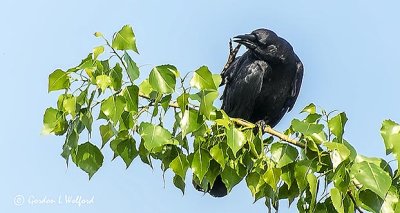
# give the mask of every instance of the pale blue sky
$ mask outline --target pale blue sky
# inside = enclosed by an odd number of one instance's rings
[[[230,37],[262,27],[269,28],[288,40],[304,63],[305,73],[301,92],[293,111],[287,115],[276,128],[283,131],[304,106],[311,102],[330,110],[346,111],[349,119],[345,136],[361,153],[371,156],[386,157],[379,131],[382,120],[390,118],[400,123],[399,96],[400,74],[399,70],[400,52],[399,3],[395,1],[352,1],[344,0],[326,3],[319,0],[305,1],[230,1],[226,0],[212,1],[156,1],[152,0],[140,1],[127,0],[105,1],[54,1],[46,0],[28,1],[2,0],[0,11],[0,49],[1,79],[0,88],[2,92],[0,110],[2,114],[0,148],[0,212],[211,212],[266,212],[263,202],[254,203],[243,181],[226,198],[218,199],[197,192],[189,184],[184,197],[173,185],[170,173],[167,174],[164,187],[161,170],[157,168],[153,171],[136,159],[127,171],[122,160],[111,161],[112,154],[107,147],[104,165],[89,182],[86,174],[73,165],[66,169],[64,160],[59,156],[63,141],[62,137],[40,135],[44,109],[55,104],[58,93],[47,94],[47,76],[56,68],[67,68],[80,62],[93,47],[102,43],[91,34],[98,30],[109,36],[126,24],[132,25],[136,34],[140,56],[134,56],[139,65],[147,65],[143,69],[149,69],[154,65],[169,63],[176,65],[181,73],[194,70],[202,65],[207,65],[215,73],[219,73],[225,62],[228,53],[227,44]],[[56,199],[61,195],[81,196],[88,198],[94,197],[94,204],[80,207],[65,204],[55,205],[29,205],[29,197]],[[24,196],[26,202],[21,206],[15,206],[13,200],[18,195]]]

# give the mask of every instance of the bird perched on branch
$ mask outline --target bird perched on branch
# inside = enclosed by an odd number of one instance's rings
[[[231,117],[240,118],[254,123],[258,122],[273,127],[280,121],[284,114],[292,109],[300,91],[303,75],[303,65],[299,58],[294,52],[292,46],[284,39],[278,36],[273,31],[265,29],[258,29],[249,34],[236,36],[234,41],[247,47],[248,51],[241,56],[236,58],[221,74],[223,80],[222,84],[226,85],[222,98],[223,103],[221,108]]]
[[[293,50],[292,46],[285,40],[272,31],[267,29],[257,29],[251,33],[234,37],[234,41],[240,44],[233,52],[231,46],[231,53],[227,64],[221,74],[222,80],[221,85],[226,85],[223,94],[221,98],[223,102],[222,108],[230,117],[239,118],[255,123],[264,127],[267,125],[273,127],[280,121],[284,114],[292,109],[300,91],[303,75],[303,64]],[[222,197],[227,194],[227,190],[223,182],[222,178],[217,178],[212,188],[207,190],[213,197]],[[235,56],[241,44],[249,49],[240,57]]]

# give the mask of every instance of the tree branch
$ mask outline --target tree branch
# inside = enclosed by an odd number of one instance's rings
[[[275,130],[269,126],[267,126],[262,130],[265,132],[282,140],[283,141],[287,142],[296,146],[303,149],[306,147],[305,144],[302,143],[294,139],[291,139],[289,136]],[[255,127],[255,124],[252,123],[238,118],[231,118],[231,120],[237,124],[241,125],[241,126],[253,128]]]
[[[266,126],[263,131],[284,141],[303,149],[306,147],[305,144],[302,143],[296,140],[291,138],[287,135],[285,135],[285,134],[275,130],[269,126]],[[242,119],[238,118],[231,118],[232,121],[237,124],[244,127],[254,128],[257,126],[256,125],[252,123]],[[170,102],[169,105],[171,107],[176,108],[180,108],[177,102]],[[139,94],[139,98],[140,97],[150,100],[151,98],[148,96],[143,94]],[[189,106],[189,108],[195,109],[193,108]]]

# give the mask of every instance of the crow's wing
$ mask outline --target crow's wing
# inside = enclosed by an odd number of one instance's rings
[[[286,106],[288,109],[289,112],[292,109],[299,94],[301,85],[302,83],[304,69],[302,63],[296,54],[296,72],[293,83],[292,83],[290,96],[288,98],[286,102]]]
[[[267,71],[270,67],[266,62],[259,60],[255,60],[251,58],[242,56],[236,65],[235,69],[230,72],[232,72],[231,79],[227,82],[222,99],[223,100],[222,109],[231,117],[238,117],[243,119],[248,120],[253,113],[255,101],[259,94],[260,94],[263,82],[263,78]]]

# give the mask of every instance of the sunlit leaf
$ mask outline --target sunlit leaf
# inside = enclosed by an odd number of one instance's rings
[[[281,168],[295,161],[298,155],[298,153],[297,149],[292,146],[288,144],[278,143],[273,143],[271,147],[272,160],[277,163],[276,167]]]
[[[308,173],[310,174],[307,174],[307,179],[309,186],[309,190],[311,194],[311,202],[310,209],[314,209],[314,208],[316,201],[317,192],[318,188],[318,180],[316,176],[312,173]]]
[[[206,66],[203,66],[194,72],[193,77],[190,82],[191,87],[195,87],[201,90],[205,90],[209,89],[213,90],[217,90],[217,86],[219,86],[214,84],[213,76],[212,74]]]
[[[186,155],[182,154],[179,154],[169,165],[169,167],[173,170],[175,174],[179,175],[182,179],[183,180],[185,180],[187,170],[189,167],[189,163],[187,159]]]
[[[384,200],[386,194],[391,186],[392,180],[388,173],[381,168],[377,165],[376,164],[365,161],[362,162],[356,163],[355,162],[351,168],[351,175],[352,175],[356,178],[358,182],[362,184],[364,188],[371,190]]]
[[[67,72],[65,72],[59,69],[58,69],[49,75],[48,90],[48,92],[54,91],[62,89],[66,89],[70,87],[70,80]]]
[[[210,149],[210,154],[215,161],[219,164],[222,169],[224,169],[226,163],[225,159],[225,155],[219,144],[216,145]]]
[[[112,82],[111,78],[107,75],[100,75],[96,77],[96,83],[100,89],[104,92],[107,87],[111,86]]]
[[[200,112],[208,118],[210,118],[211,113],[214,108],[213,104],[214,100],[218,97],[218,92],[216,91],[202,91],[198,93],[201,99],[200,104]]]
[[[110,96],[110,97],[103,101],[100,108],[101,112],[102,113],[110,120],[115,124],[120,118],[123,111],[125,107],[125,99],[121,96]]]
[[[336,188],[331,188],[330,193],[333,205],[335,207],[336,211],[340,213],[344,213],[344,205],[343,205],[341,192]]]
[[[174,66],[170,65],[162,65],[160,66],[154,67],[150,73],[149,79],[149,83],[154,90],[164,94],[168,94],[173,92],[175,91],[176,79],[177,70]]]
[[[127,86],[123,91],[123,96],[125,97],[126,103],[126,111],[134,113],[137,113],[138,111],[138,98],[139,88],[135,85],[130,85],[132,86]]]
[[[102,125],[98,128],[100,129],[100,133],[102,140],[102,146],[100,147],[104,147],[104,146],[114,135],[113,127],[112,127],[111,123],[106,124],[108,125]]]
[[[380,132],[385,144],[386,150],[386,154],[388,154],[393,153],[393,154],[396,158],[399,166],[400,164],[400,125],[393,121],[389,120],[385,120],[384,122],[383,120],[382,126]],[[399,170],[395,176],[399,176]]]
[[[47,108],[44,115],[43,122],[44,125],[42,130],[42,134],[48,134],[53,133],[56,135],[62,135],[67,131],[68,125],[68,124],[63,113],[63,112],[53,108]]]
[[[98,46],[94,48],[93,51],[93,59],[96,60],[98,56],[104,52],[104,46]]]
[[[172,140],[172,136],[170,132],[161,126],[145,122],[140,123],[139,133],[140,135],[144,141],[144,145],[147,150],[151,151],[155,148],[161,147],[162,146],[166,144],[174,144],[174,141]]]
[[[245,134],[236,128],[232,126],[231,128],[227,129],[226,136],[227,134],[227,143],[230,148],[235,156],[236,156],[236,154],[243,146],[246,142]]]
[[[322,145],[326,146],[331,152],[330,153],[333,166],[335,168],[342,162],[347,159],[350,155],[350,151],[344,144],[340,143],[331,142],[327,142]]]
[[[293,130],[304,134],[305,135],[311,135],[315,133],[317,134],[321,132],[322,131],[324,126],[321,124],[306,123],[306,122],[298,120],[299,119],[294,119],[293,121],[292,119],[292,124]]]
[[[203,123],[203,119],[196,110],[194,110],[190,109],[185,111],[182,118],[180,122],[180,126],[182,130],[182,135],[184,138],[187,134],[192,132],[195,131],[200,128],[200,127]]]
[[[209,153],[205,150],[201,148],[200,148],[194,153],[193,160],[191,166],[193,173],[199,178],[200,182],[202,181],[209,168],[210,164],[211,157]]]
[[[132,50],[138,53],[138,51],[136,45],[136,41],[134,33],[131,26],[127,25],[125,25],[121,30],[116,33],[113,39],[112,43],[112,47],[118,50]]]
[[[316,113],[316,108],[315,104],[312,103],[310,104],[304,108],[301,112],[301,113],[306,112],[310,114],[312,114]]]
[[[280,180],[280,178],[282,171],[280,168],[277,168],[269,167],[266,172],[262,175],[264,181],[275,191],[277,190],[277,185]]]
[[[338,138],[339,142],[342,142],[342,137],[344,133],[344,128],[347,121],[348,120],[345,113],[343,112],[339,114],[330,119],[328,123],[329,128],[334,135]]]

